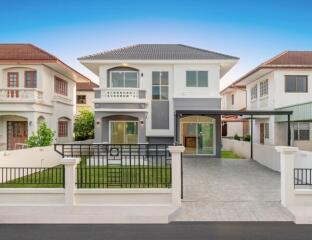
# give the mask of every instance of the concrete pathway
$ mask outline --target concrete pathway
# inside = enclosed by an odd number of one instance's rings
[[[184,177],[184,196],[182,208],[176,217],[176,221],[292,221],[292,216],[280,203],[280,174],[263,166],[252,160],[220,159],[212,159],[204,157],[190,158],[184,157],[183,161]]]

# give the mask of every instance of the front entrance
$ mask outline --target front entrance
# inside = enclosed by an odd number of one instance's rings
[[[10,150],[16,149],[20,147],[19,145],[25,143],[28,137],[28,126],[27,121],[8,121],[7,124],[7,149]]]
[[[216,148],[215,147],[215,119],[203,116],[192,116],[186,117],[181,119],[180,129],[181,133],[180,139],[182,144],[185,146],[185,154],[199,155],[203,154],[204,155],[215,155]]]
[[[260,144],[264,144],[264,138],[265,124],[264,123],[260,123]]]
[[[136,121],[110,121],[109,124],[109,131],[110,135],[109,142],[112,144],[137,144],[138,142],[138,122]]]

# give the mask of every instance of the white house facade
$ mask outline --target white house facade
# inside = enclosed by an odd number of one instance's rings
[[[246,110],[246,90],[244,86],[238,87],[233,86],[229,86],[224,89],[220,93],[222,97],[222,110]],[[232,137],[236,135],[240,137],[246,137],[249,133],[249,122],[241,117],[236,115],[235,116],[228,115],[222,117],[222,137]]]
[[[247,110],[288,110],[293,112],[290,118],[291,122],[291,141],[293,146],[296,146],[303,150],[312,150],[312,85],[310,83],[312,79],[312,52],[304,51],[287,51],[262,64],[238,80],[234,85],[242,85],[246,86],[247,94]],[[287,118],[283,116],[264,116],[257,118],[254,122],[254,142],[259,143],[273,145],[286,145],[287,141]]]
[[[96,120],[95,140],[99,142],[120,143],[169,143],[178,142],[184,145],[188,154],[202,154],[216,156],[220,155],[220,116],[209,116],[199,113],[205,110],[221,110],[221,98],[219,94],[219,80],[236,63],[238,58],[205,50],[177,44],[140,44],[96,54],[80,58],[79,61],[100,77],[100,88],[96,90],[94,103]],[[187,111],[198,111],[199,114],[187,114]]]
[[[87,82],[83,82],[77,83],[76,88],[76,112],[79,113],[79,111],[85,109],[93,112],[94,110],[94,97],[95,95],[94,90],[95,88],[99,88],[99,85],[91,81]]]
[[[72,130],[75,101],[76,81],[87,81],[87,79],[52,55],[31,44],[0,44],[0,147],[2,150],[7,149],[14,149],[22,147],[28,137],[37,130],[40,123],[44,121],[55,133],[55,137],[58,142],[67,142],[72,140]]]

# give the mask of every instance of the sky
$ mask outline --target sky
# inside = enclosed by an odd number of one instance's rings
[[[22,1],[13,0],[1,2],[0,27],[0,43],[32,43],[55,55],[71,66],[96,82],[98,78],[78,62],[77,58],[86,55],[112,49],[140,43],[180,43],[223,53],[239,57],[239,61],[221,80],[221,89],[264,61],[285,50],[312,50],[312,0],[281,1],[277,0],[246,1],[232,0],[181,0],[129,1],[123,0],[105,1],[93,0],[86,1],[72,0],[36,1],[32,0]]]

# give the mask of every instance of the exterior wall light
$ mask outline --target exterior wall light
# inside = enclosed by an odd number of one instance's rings
[[[144,121],[142,119],[140,122],[141,127],[144,127]]]

